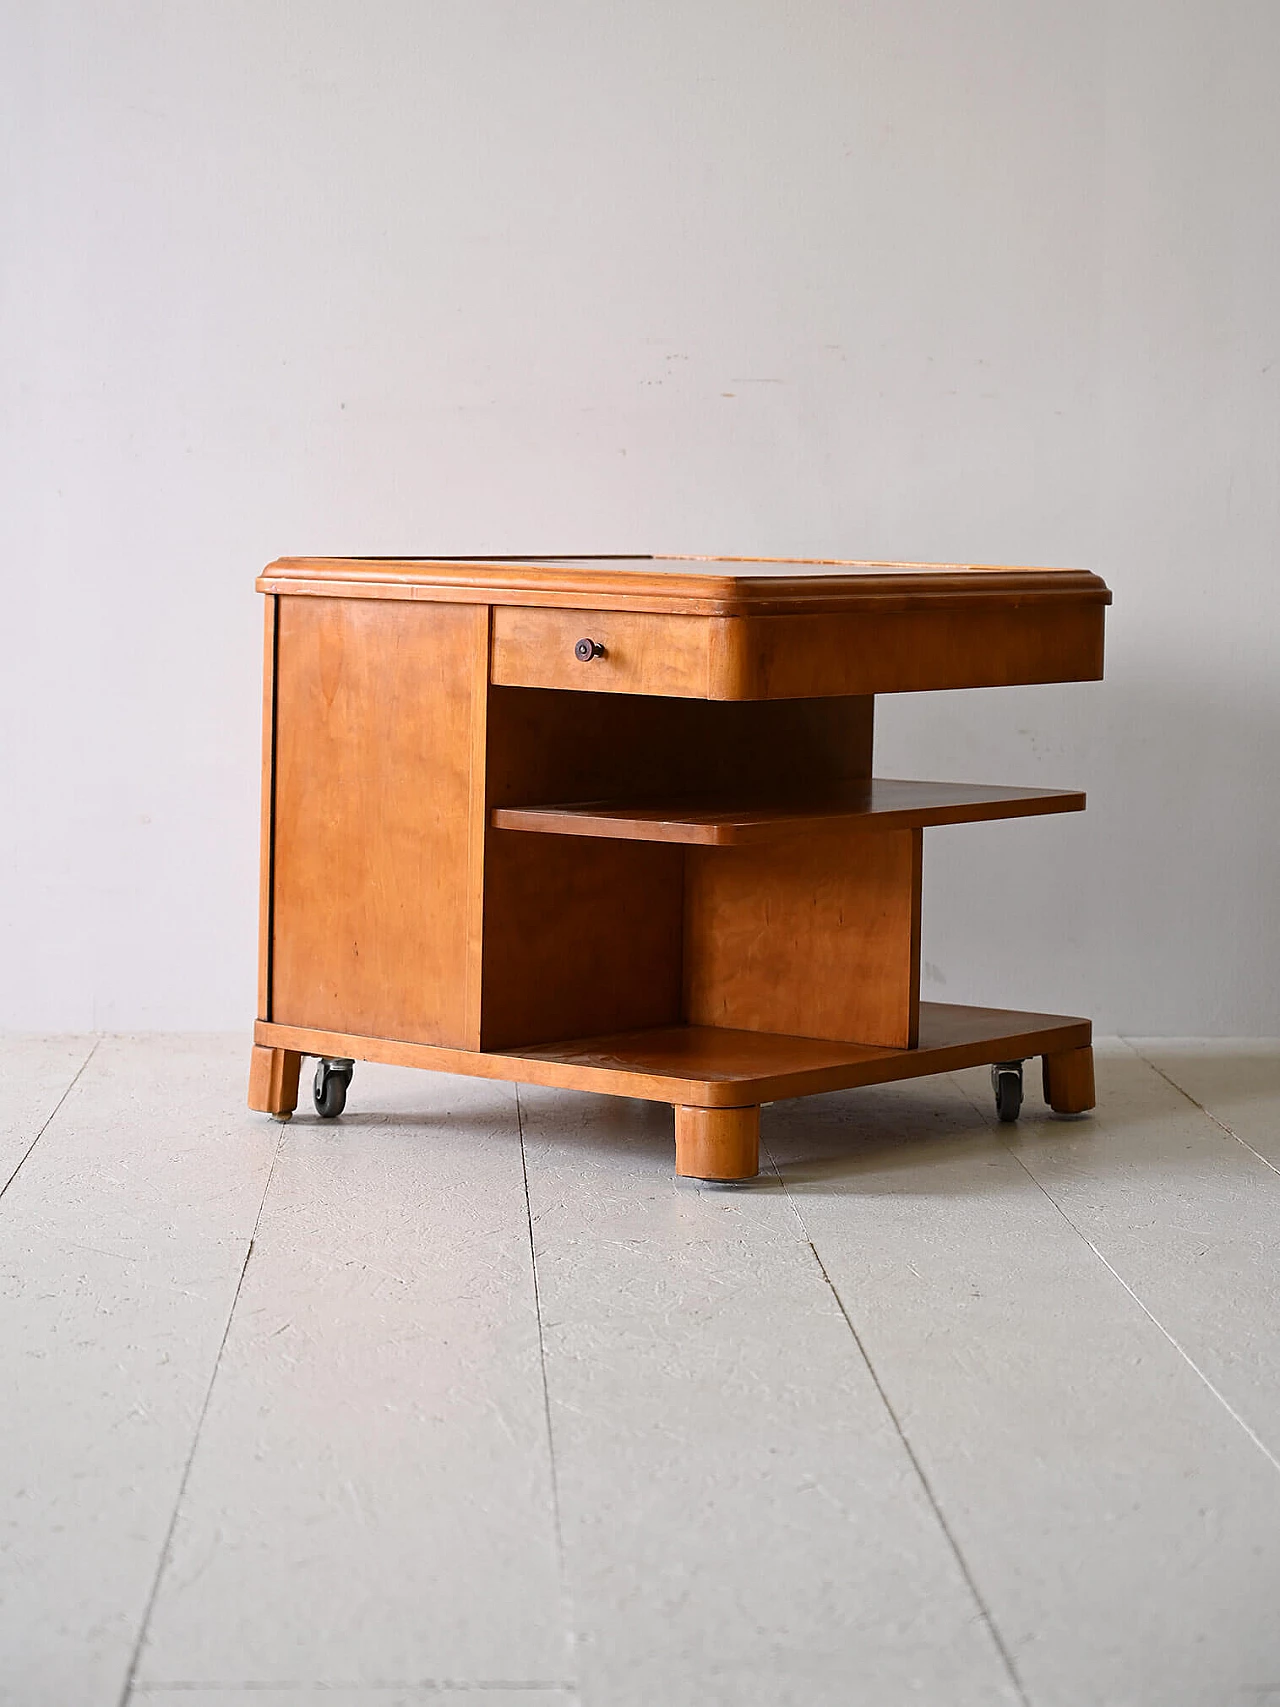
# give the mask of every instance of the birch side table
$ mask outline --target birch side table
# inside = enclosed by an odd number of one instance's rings
[[[266,600],[259,1016],[252,1058],[249,1106],[286,1119],[296,1106],[302,1057],[315,1057],[317,1111],[340,1114],[356,1060],[368,1060],[668,1102],[674,1106],[677,1174],[736,1180],[756,1174],[760,1103],[991,1063],[1000,1117],[1017,1118],[1025,1058],[1043,1057],[1045,1100],[1060,1113],[1094,1105],[1091,1027],[1088,1019],[920,1002],[919,964],[922,839],[926,826],[1082,810],[1082,793],[874,778],[871,767],[875,694],[1100,678],[1107,586],[1087,571],[945,565],[625,557],[568,559],[281,559],[257,580]]]

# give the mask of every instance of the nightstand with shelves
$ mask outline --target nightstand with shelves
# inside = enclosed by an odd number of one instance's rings
[[[1027,1056],[1043,1056],[1047,1100],[1062,1113],[1093,1106],[1091,1030],[1088,1020],[919,1001],[920,889],[925,827],[1083,809],[1080,792],[880,779],[871,776],[875,694],[1100,678],[1107,587],[1087,571],[957,566],[631,558],[565,559],[291,559],[269,566],[257,584],[267,596],[260,981],[249,1103],[284,1118],[296,1105],[302,1056],[320,1059],[318,1108],[340,1111],[354,1060],[381,1061],[670,1102],[676,1110],[676,1172],[703,1178],[743,1179],[757,1172],[759,1105],[770,1100],[1002,1062],[1001,1114],[1017,1113],[1012,1074]]]

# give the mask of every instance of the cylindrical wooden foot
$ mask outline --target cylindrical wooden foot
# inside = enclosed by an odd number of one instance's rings
[[[1093,1055],[1091,1046],[1054,1054],[1047,1054],[1042,1058],[1044,1099],[1055,1112],[1065,1114],[1081,1113],[1093,1108],[1096,1103]]]
[[[252,1050],[248,1102],[251,1109],[287,1119],[297,1106],[302,1055],[297,1052],[254,1045]]]
[[[759,1172],[759,1107],[710,1108],[675,1105],[676,1170],[677,1176],[714,1180],[739,1180],[753,1178]]]

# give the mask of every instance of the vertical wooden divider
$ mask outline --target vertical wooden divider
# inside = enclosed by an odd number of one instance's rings
[[[493,608],[485,606],[482,644],[477,647],[472,683],[469,766],[466,953],[464,1023],[465,1046],[476,1051],[481,1047],[483,989],[485,875],[489,807],[488,748],[488,716],[493,635]]]
[[[906,1048],[918,1044],[922,831],[910,830],[869,834],[831,832],[748,848],[686,848],[684,1012],[689,1023]]]

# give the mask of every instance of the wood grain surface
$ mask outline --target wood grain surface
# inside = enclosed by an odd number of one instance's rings
[[[962,605],[949,609],[918,602],[899,610],[864,608],[823,613],[748,617],[726,624],[725,644],[735,659],[726,673],[737,696],[755,700],[842,693],[871,694],[1098,679],[1102,678],[1105,605],[1092,599],[1003,601],[995,596],[977,593]]]
[[[1079,1114],[1092,1109],[1096,1102],[1093,1052],[1091,1047],[1081,1047],[1067,1051],[1048,1053],[1043,1058],[1042,1075],[1044,1099],[1057,1114]]]
[[[258,973],[257,994],[258,1017],[265,1020],[273,1017],[271,998],[274,832],[276,638],[279,598],[269,595],[264,601],[264,636],[260,804]]]
[[[634,842],[593,842],[490,831],[486,843],[480,1048],[491,1050],[523,1042],[544,1042],[594,1029],[627,1029],[675,1023],[681,1015],[682,852],[677,848]]]
[[[520,835],[490,828],[485,846],[481,1047],[490,1049],[590,1032],[677,1023],[682,1017],[683,862],[680,848]],[[759,704],[516,689],[491,687],[487,718],[487,796],[493,816],[506,804],[582,789],[727,788],[865,776],[870,760],[873,704],[858,698]]]
[[[1080,569],[958,564],[880,563],[829,560],[649,557],[456,559],[458,558],[284,558],[268,566],[257,583],[260,592],[544,607],[718,615],[965,608],[976,602],[1009,607],[1031,603],[1109,603],[1111,595],[1100,577]]]
[[[579,691],[724,699],[743,696],[731,693],[732,682],[720,679],[721,650],[717,643],[721,622],[706,617],[628,612],[562,610],[501,606],[494,610],[491,676],[494,684]],[[602,647],[602,654],[583,662],[574,649],[582,639]]]
[[[619,804],[606,800],[574,804],[495,808],[490,815],[493,826],[533,833],[640,840],[720,847],[755,845],[832,828],[879,831],[1001,819],[1084,810],[1085,794],[1078,792],[936,782],[878,779],[813,790],[808,798],[793,786],[782,799],[709,803],[695,796],[651,804]]]
[[[828,830],[805,838],[742,848],[687,849],[685,889],[684,1017],[694,1024],[902,1047],[914,1045],[918,1028],[922,831],[910,830],[867,836]]]
[[[293,1113],[297,1106],[302,1056],[298,1052],[281,1048],[265,1047],[255,1044],[251,1052],[248,1104],[250,1109],[286,1118]]]
[[[983,566],[709,559],[418,559],[281,560],[258,581],[267,594],[259,1007],[256,1094],[279,1101],[277,1054],[328,1053],[639,1095],[707,1110],[1025,1054],[1046,1053],[1057,1106],[1084,1105],[1088,1022],[974,1010],[936,1011],[932,1044],[918,999],[921,829],[923,825],[1081,809],[1079,793],[870,780],[874,693],[1098,677],[1107,587],[1086,571]],[[601,654],[583,662],[573,652],[577,640],[597,641]]]
[[[470,810],[473,716],[487,665],[487,613],[476,606],[397,606],[364,601],[287,598],[280,600],[276,705],[276,758],[272,1013],[278,1022],[461,1046],[478,1040],[467,1026],[468,937],[475,911]]]
[[[817,614],[777,614],[725,617],[520,607],[495,608],[492,677],[495,683],[597,692],[646,693],[723,700],[769,700],[1098,679],[1102,673],[1105,605],[1094,601],[1010,600],[975,590],[965,603],[936,606],[918,597],[896,608],[856,604]],[[573,650],[579,638],[602,644],[604,655],[581,663]]]
[[[676,1176],[722,1181],[751,1179],[759,1173],[760,1110],[758,1105],[733,1108],[707,1108],[677,1105],[675,1109]]]
[[[258,1045],[496,1079],[706,1107],[729,1107],[918,1077],[997,1061],[1064,1052],[1091,1045],[1091,1023],[1082,1018],[921,1002],[919,1047],[895,1049],[685,1025],[575,1039],[488,1053],[429,1046],[401,1040],[258,1022],[253,1033]]]
[[[870,776],[874,709],[871,697],[814,698],[771,702],[714,701],[615,694],[585,696],[575,692],[494,687],[489,690],[487,753],[488,801],[491,812],[537,806],[556,801],[607,800],[620,803],[669,796],[738,799],[763,792],[773,796],[798,788],[814,791]]]

